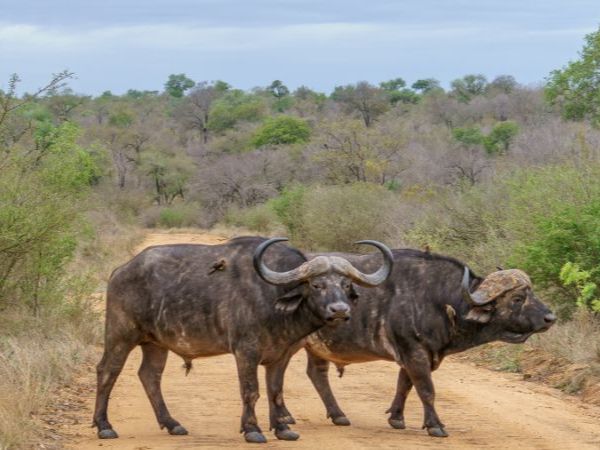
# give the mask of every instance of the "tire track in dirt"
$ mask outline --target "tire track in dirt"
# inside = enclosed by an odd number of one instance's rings
[[[332,386],[342,407],[352,422],[352,427],[334,427],[325,417],[325,411],[305,372],[306,356],[301,352],[294,357],[286,374],[286,403],[298,422],[292,428],[302,435],[298,442],[277,441],[271,433],[265,432],[270,441],[261,448],[328,449],[395,448],[504,449],[600,449],[600,408],[584,404],[553,389],[523,381],[519,375],[497,373],[449,358],[434,375],[438,411],[450,434],[447,439],[431,438],[421,429],[422,407],[414,391],[408,398],[406,415],[407,430],[393,430],[387,424],[385,411],[393,398],[398,368],[392,363],[380,362],[349,366],[341,380],[331,372]],[[80,450],[98,449],[149,450],[207,448],[236,448],[247,445],[239,433],[239,420],[241,405],[234,358],[230,355],[195,360],[192,372],[186,377],[179,358],[171,353],[163,378],[163,391],[172,415],[190,431],[189,436],[172,436],[158,428],[152,410],[137,376],[137,370],[142,360],[139,348],[132,352],[112,394],[108,416],[121,437],[115,440],[98,441],[94,429],[89,428],[94,400],[93,390],[84,391],[87,409],[68,433],[75,437],[67,447]],[[169,234],[151,233],[138,250],[150,245],[189,242],[214,244],[224,241],[226,237],[210,234]],[[269,427],[264,387],[264,371],[261,367],[261,398],[257,405],[257,415],[264,431]],[[91,369],[82,382],[88,385],[94,383],[95,374]]]

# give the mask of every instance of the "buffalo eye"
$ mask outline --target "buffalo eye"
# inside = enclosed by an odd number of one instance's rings
[[[323,289],[325,288],[324,284],[320,283],[312,283],[312,287],[316,289]]]
[[[520,295],[518,296],[513,297],[513,303],[518,304],[522,304],[525,299],[525,297]]]

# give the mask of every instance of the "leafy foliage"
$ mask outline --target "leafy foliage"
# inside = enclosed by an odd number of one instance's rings
[[[310,135],[310,129],[306,121],[294,117],[286,116],[276,116],[278,117],[268,118],[260,128],[256,131],[252,140],[252,144],[257,148],[267,145],[294,144],[308,142]]]
[[[487,84],[487,80],[485,76],[480,74],[470,74],[465,76],[462,78],[451,81],[452,93],[460,102],[468,103],[473,97],[484,94]]]
[[[576,302],[579,307],[584,308],[588,308],[595,312],[600,312],[600,292],[598,289],[598,283],[591,281],[593,275],[591,271],[582,270],[578,264],[570,262],[568,262],[561,268],[560,275],[560,279],[566,287],[571,286],[575,287],[579,295],[577,297]],[[600,268],[596,268],[596,273]]]
[[[519,127],[514,121],[506,121],[498,123],[492,128],[491,132],[487,135],[483,141],[486,151],[490,154],[494,154],[507,153],[512,142],[519,132]]]
[[[171,74],[165,84],[165,91],[172,97],[177,98],[181,98],[187,90],[191,89],[196,83],[185,75],[186,74],[180,73],[182,74]]]
[[[254,122],[259,121],[266,115],[266,106],[262,98],[248,94],[240,90],[235,89],[227,92],[217,100],[213,102],[210,112],[210,118],[208,121],[208,128],[216,132],[222,132],[233,127],[240,122]]]
[[[42,306],[58,300],[62,291],[66,265],[74,255],[81,216],[79,209],[98,170],[90,154],[75,143],[79,131],[74,125],[67,123],[55,128],[47,129],[37,142],[44,142],[33,152],[22,151],[18,148],[11,149],[2,165],[3,175],[0,179],[0,275],[0,304],[8,302],[18,302],[29,307],[37,315]]]
[[[599,74],[600,68],[600,30],[586,35],[584,46],[580,54],[580,59],[570,62],[566,67],[553,71],[550,75],[546,88],[546,96],[550,103],[559,106],[565,118],[575,120],[589,118],[596,126],[600,126],[600,78]]]

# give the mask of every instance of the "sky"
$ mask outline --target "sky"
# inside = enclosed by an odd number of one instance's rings
[[[411,83],[420,78],[436,78],[446,87],[451,80],[470,73],[480,73],[491,79],[500,74],[511,74],[523,85],[541,84],[549,73],[577,57],[585,35],[598,29],[600,22],[600,0],[588,0],[242,0],[0,0],[0,89],[6,88],[9,75],[17,72],[22,80],[20,91],[31,91],[43,85],[52,74],[68,69],[77,75],[69,84],[78,93],[97,95],[107,90],[120,95],[129,89],[161,90],[170,73],[184,73],[195,81],[223,80],[241,89],[267,85],[277,78],[293,89],[302,85],[327,93],[336,86],[364,80],[374,83],[400,77]]]

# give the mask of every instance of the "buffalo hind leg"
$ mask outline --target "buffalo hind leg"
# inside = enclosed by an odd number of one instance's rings
[[[422,402],[424,409],[424,421],[423,428],[426,428],[429,435],[436,437],[447,437],[448,435],[444,429],[444,425],[439,418],[434,406],[435,396],[435,391],[431,375],[431,364],[427,355],[419,353],[409,360],[411,361],[405,368]]]
[[[151,343],[141,344],[143,355],[143,359],[138,374],[143,386],[150,401],[161,429],[166,427],[170,435],[184,435],[188,434],[187,430],[177,421],[171,417],[161,392],[161,379],[167,360],[168,354],[168,350]]]
[[[408,374],[404,368],[400,368],[398,377],[396,394],[390,408],[385,413],[392,413],[388,419],[388,423],[395,429],[405,429],[406,427],[404,417],[404,408],[407,397],[413,385],[413,384]]]
[[[244,437],[247,442],[256,443],[265,443],[267,441],[258,424],[255,412],[255,405],[259,397],[259,389],[257,373],[258,365],[258,355],[241,351],[236,351],[235,356],[237,367],[240,386],[240,391],[243,404],[243,409],[241,419],[241,427],[240,432],[244,433]]]
[[[98,437],[101,439],[108,439],[117,438],[118,434],[114,430],[108,419],[107,412],[110,394],[131,350],[135,347],[135,343],[131,343],[126,341],[122,341],[113,345],[107,342],[105,346],[103,357],[97,366],[97,385],[95,409],[93,422],[98,430]]]
[[[330,386],[328,377],[329,361],[321,358],[307,351],[308,364],[307,365],[307,374],[322,400],[326,408],[328,418],[330,418],[335,425],[343,426],[347,426],[351,424],[349,420],[339,406],[337,402]]]
[[[291,430],[288,425],[296,422],[287,409],[284,402],[283,391],[284,374],[290,359],[289,357],[284,357],[283,359],[266,367],[266,376],[267,394],[269,403],[270,423],[270,429],[274,429],[276,437],[281,440],[297,440],[300,436]]]

